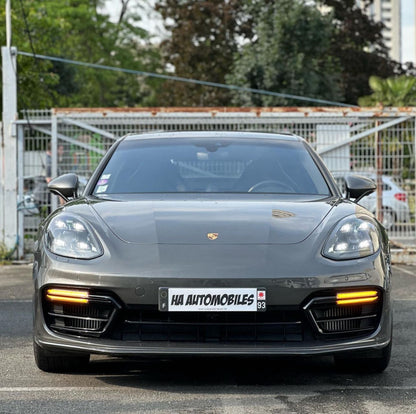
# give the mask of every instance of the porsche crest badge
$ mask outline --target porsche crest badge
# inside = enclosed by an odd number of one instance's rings
[[[217,233],[208,233],[207,236],[208,239],[211,240],[215,240],[217,239],[219,234]]]

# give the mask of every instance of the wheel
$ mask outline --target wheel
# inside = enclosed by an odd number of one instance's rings
[[[390,341],[389,345],[380,350],[366,351],[358,351],[348,354],[335,355],[334,358],[337,369],[338,368],[345,371],[352,371],[364,373],[381,373],[388,367],[391,357],[392,341]]]
[[[282,190],[287,190],[291,193],[293,192],[293,188],[288,184],[284,182],[276,180],[265,180],[257,183],[251,187],[248,191],[249,192],[262,192],[261,187],[266,188],[262,190],[265,191],[270,191],[271,193],[270,189],[271,189],[278,192]]]
[[[42,348],[35,342],[33,342],[34,350],[34,356],[37,367],[41,370],[47,372],[53,372],[57,373],[62,372],[79,372],[85,370],[88,364],[90,356],[89,354],[62,354],[51,351],[47,351]]]

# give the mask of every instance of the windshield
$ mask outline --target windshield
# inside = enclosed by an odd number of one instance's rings
[[[207,138],[182,139],[169,139],[135,140],[122,141],[110,159],[95,186],[93,194],[99,196],[114,194],[139,193],[264,193],[330,195],[328,186],[320,171],[303,143],[295,141],[281,141],[246,139]]]

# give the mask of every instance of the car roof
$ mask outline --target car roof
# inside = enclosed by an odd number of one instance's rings
[[[128,134],[125,138],[125,140],[130,141],[146,139],[181,138],[193,139],[196,138],[227,138],[250,139],[270,139],[284,141],[303,141],[303,138],[291,133],[282,132],[274,133],[270,133],[251,131],[177,131],[173,132],[160,131],[154,132],[139,134]]]

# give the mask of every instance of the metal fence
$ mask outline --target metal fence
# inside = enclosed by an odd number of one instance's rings
[[[48,195],[45,182],[50,178],[68,172],[76,172],[80,177],[81,185],[85,184],[101,158],[117,138],[126,134],[162,130],[177,131],[181,130],[262,131],[266,132],[279,131],[292,132],[305,138],[319,153],[342,189],[345,176],[352,173],[359,173],[378,181],[378,192],[361,200],[361,204],[375,213],[388,229],[391,239],[399,243],[416,244],[415,201],[415,127],[416,111],[409,109],[382,111],[324,108],[157,108],[128,109],[62,109],[50,111],[26,111],[26,119],[18,122],[18,190],[19,256],[31,251],[34,237],[40,222],[49,212],[58,206],[58,197]]]

